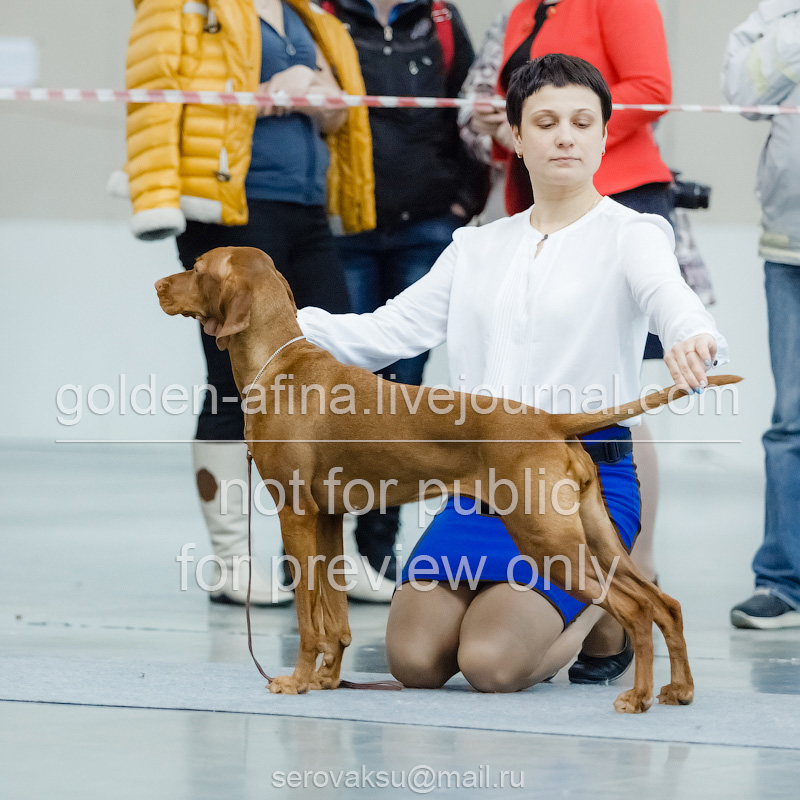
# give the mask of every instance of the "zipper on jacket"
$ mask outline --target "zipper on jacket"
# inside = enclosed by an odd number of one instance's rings
[[[224,147],[220,150],[218,171],[217,169],[214,174],[217,180],[221,182],[229,182],[231,179],[231,175],[229,169],[229,164],[227,151]],[[228,94],[230,94],[234,92],[233,80],[231,79],[226,80],[224,91]]]
[[[229,182],[231,179],[231,175],[229,171],[229,166],[227,150],[223,147],[220,152],[219,161],[219,169],[214,174],[218,181],[223,182]]]
[[[206,24],[204,26],[204,31],[213,34],[218,33],[221,27],[218,21],[215,13],[213,9],[209,8],[208,13]]]

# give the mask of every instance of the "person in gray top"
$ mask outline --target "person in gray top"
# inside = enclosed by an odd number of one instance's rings
[[[771,426],[763,438],[766,457],[766,509],[764,541],[754,557],[755,595],[731,610],[731,622],[735,627],[769,629],[800,626],[800,368],[800,178],[800,114],[745,114],[750,119],[771,119],[771,131],[762,153],[758,171],[757,194],[763,210],[760,255],[765,258],[766,287],[771,363],[777,393]],[[746,106],[770,104],[800,106],[800,0],[766,0],[730,35],[722,69],[722,89],[729,102]]]

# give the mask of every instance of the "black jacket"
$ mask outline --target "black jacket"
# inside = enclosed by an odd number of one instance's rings
[[[456,111],[448,109],[370,109],[378,227],[390,226],[406,220],[421,220],[447,213],[453,203],[460,203],[470,216],[481,211],[485,199],[486,172],[467,153],[459,137]],[[464,24],[456,8],[448,3],[452,16],[455,56],[451,70],[445,75],[442,50],[435,25],[431,18],[431,0],[418,0],[396,8],[397,18],[385,29],[375,18],[371,4],[365,0],[335,0],[336,15],[348,28],[357,48],[367,93],[373,95],[457,97],[474,57],[474,52]]]

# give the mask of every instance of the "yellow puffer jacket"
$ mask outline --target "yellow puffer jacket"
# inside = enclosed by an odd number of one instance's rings
[[[186,218],[235,226],[248,222],[244,183],[249,166],[256,107],[164,104],[130,104],[127,117],[128,189],[133,205],[132,229],[139,239],[154,239],[177,235],[185,230]],[[128,88],[195,91],[255,91],[259,83],[261,63],[260,22],[251,0],[208,0],[199,3],[176,0],[134,0],[136,15],[129,41],[126,78]],[[328,211],[340,219],[345,233],[375,228],[374,180],[367,108],[350,109],[347,122],[337,133],[327,136],[331,159],[328,177]],[[340,21],[306,0],[289,0],[332,68],[343,90],[349,94],[365,94],[356,48]],[[120,192],[120,180],[112,179],[112,191]]]

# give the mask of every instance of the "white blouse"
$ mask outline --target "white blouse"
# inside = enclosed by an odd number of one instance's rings
[[[553,413],[577,413],[628,402],[640,396],[639,375],[648,328],[659,335],[665,350],[694,335],[707,333],[716,337],[719,365],[728,362],[728,344],[718,332],[714,320],[682,278],[674,253],[674,237],[670,225],[660,216],[637,213],[606,197],[589,214],[547,237],[538,256],[535,250],[544,237],[530,225],[530,209],[482,227],[461,227],[428,274],[372,314],[333,314],[310,306],[297,312],[300,327],[309,340],[332,353],[338,360],[376,371],[399,359],[411,357],[446,342],[452,389],[518,400]]]

